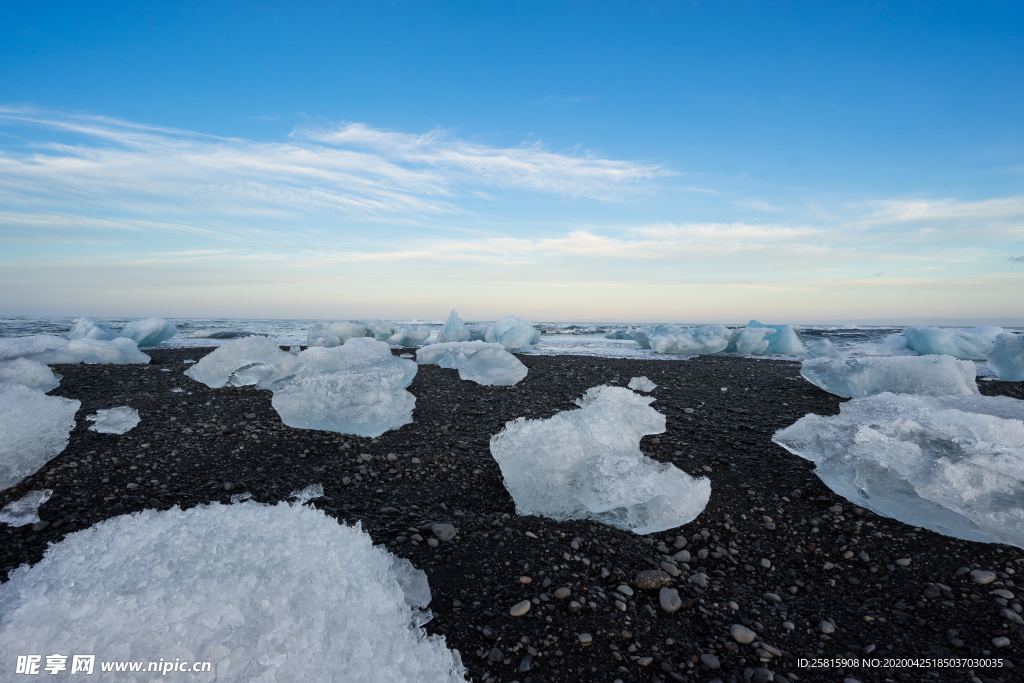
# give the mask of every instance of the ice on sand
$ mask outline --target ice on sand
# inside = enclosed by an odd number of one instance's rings
[[[373,336],[365,325],[349,322],[337,322],[333,323],[315,323],[309,329],[307,335],[307,346],[322,346],[329,347],[340,346],[352,338]]]
[[[996,338],[1005,331],[1000,327],[950,328],[928,327],[906,327],[900,335],[895,335],[887,342],[895,348],[902,346],[921,355],[947,355],[966,360],[985,360],[993,349]]]
[[[439,331],[437,338],[437,343],[452,342],[463,342],[470,341],[471,337],[471,333],[469,329],[459,317],[456,311],[452,310],[446,322]]]
[[[764,339],[767,343],[767,347],[763,350],[755,353],[762,353],[774,355],[798,356],[806,354],[806,349],[799,337],[796,326],[788,325],[769,325],[761,323],[755,320],[750,320],[746,327],[746,332],[767,329],[771,331]]]
[[[275,386],[272,405],[287,426],[374,437],[411,422],[415,399],[406,389],[415,376],[418,367],[412,361],[395,357],[386,343],[367,338],[355,338],[338,347],[311,347],[296,356],[301,366],[296,374]]]
[[[140,416],[136,409],[126,406],[122,406],[106,409],[99,409],[95,414],[89,415],[85,418],[93,423],[88,430],[99,433],[120,435],[126,433],[139,424]]]
[[[85,338],[65,340],[63,345],[27,357],[48,364],[149,364],[150,357],[141,351],[133,340],[121,336],[110,341]]]
[[[15,358],[7,361],[0,361],[0,383],[18,384],[44,392],[49,391],[59,386],[59,379],[48,366],[40,362],[24,358]]]
[[[0,361],[23,357],[30,357],[48,351],[65,347],[69,343],[66,338],[54,335],[31,335],[27,336],[0,338]]]
[[[112,340],[120,335],[113,330],[107,325],[88,318],[77,318],[67,335],[71,339],[77,339],[82,338],[106,340]]]
[[[639,391],[647,393],[654,391],[657,387],[657,384],[645,376],[632,377],[628,384],[628,388],[635,391]]]
[[[0,523],[15,527],[33,524],[40,521],[38,514],[39,508],[51,498],[52,489],[32,490],[21,498],[6,505],[0,510]]]
[[[297,372],[300,364],[296,355],[283,351],[275,341],[262,337],[253,336],[240,339],[226,343],[205,356],[185,371],[185,375],[212,388],[220,388],[226,386],[250,386],[255,385],[261,388],[269,388],[275,383]]]
[[[773,440],[791,452],[815,463],[818,476],[834,491],[858,505],[903,522],[967,540],[1005,543],[1024,548],[1024,401],[1005,397],[974,396],[942,397],[885,393],[863,398],[855,398],[840,405],[840,414],[827,417],[811,414],[775,434]]]
[[[671,464],[658,462],[645,456],[638,447],[643,436],[665,432],[665,417],[651,407],[653,397],[641,396],[623,387],[597,386],[576,401],[580,408],[561,412],[547,419],[530,420],[522,418],[507,423],[504,430],[491,438],[490,448],[520,514],[544,516],[558,520],[592,519],[642,535],[681,526],[697,517],[708,503],[711,487],[708,479],[692,477]]]
[[[36,471],[67,446],[69,434],[75,425],[74,416],[80,406],[80,401],[46,395],[40,391],[20,385],[10,384],[0,384],[0,490],[9,488]]]
[[[38,651],[42,642],[50,653],[103,653],[103,657],[130,660],[180,660],[213,662],[212,673],[192,675],[198,681],[281,683],[342,680],[354,683],[463,681],[466,675],[458,653],[448,649],[442,636],[429,635],[419,627],[423,616],[408,603],[422,600],[422,592],[406,596],[409,576],[392,555],[358,527],[344,526],[316,509],[283,503],[273,506],[244,502],[232,505],[211,504],[185,509],[148,510],[109,519],[51,545],[37,564],[16,569],[0,588],[0,661],[14,662],[18,654]],[[153,674],[123,674],[117,680],[152,681]]]
[[[147,318],[130,322],[118,332],[118,336],[131,339],[137,343],[139,347],[153,347],[177,335],[177,330],[175,325],[161,318]]]
[[[324,489],[322,483],[312,483],[303,488],[291,492],[289,498],[295,500],[297,504],[301,505],[313,500],[324,496]]]
[[[1004,333],[997,336],[992,350],[988,358],[988,364],[998,378],[1007,381],[1024,381],[1024,335]]]
[[[732,331],[722,325],[710,325],[685,327],[677,325],[660,325],[636,335],[639,340],[646,340],[648,347],[658,353],[665,354],[690,355],[713,354],[726,350],[732,338]],[[638,342],[643,346],[643,341]]]
[[[515,316],[507,316],[495,322],[486,332],[485,341],[498,343],[510,350],[525,350],[537,343],[541,335],[539,331],[533,327],[530,322]]]
[[[466,341],[431,344],[419,349],[417,355],[417,364],[437,364],[442,367],[458,369],[460,379],[473,381],[482,385],[507,386],[514,385],[526,377],[528,373],[526,366],[500,344],[480,341]]]
[[[817,358],[803,361],[800,372],[805,379],[826,391],[839,396],[850,397],[862,397],[886,392],[910,394],[967,396],[979,393],[976,382],[976,367],[973,362],[954,359],[949,356],[933,356],[857,357]]]

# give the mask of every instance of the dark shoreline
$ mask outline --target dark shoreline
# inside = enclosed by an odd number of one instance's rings
[[[33,489],[52,488],[53,496],[40,512],[46,528],[0,526],[0,567],[4,575],[21,563],[38,561],[47,544],[108,517],[147,508],[186,507],[249,491],[257,501],[274,503],[310,483],[322,482],[326,496],[315,505],[347,523],[360,522],[373,538],[426,572],[433,592],[431,632],[442,633],[459,652],[473,680],[532,681],[773,680],[840,681],[847,675],[862,681],[973,680],[967,671],[929,668],[818,670],[798,667],[797,658],[1004,658],[1007,667],[974,671],[982,681],[1024,681],[1024,627],[999,612],[1024,598],[1024,550],[963,541],[907,526],[851,505],[828,490],[808,463],[769,442],[773,432],[810,412],[833,414],[841,401],[799,378],[797,363],[715,356],[680,361],[520,355],[531,374],[514,388],[483,387],[459,380],[455,371],[424,365],[409,390],[418,398],[413,423],[374,440],[284,427],[270,405],[270,393],[247,388],[212,390],[183,376],[185,358],[199,359],[208,348],[149,350],[153,362],[145,366],[54,366],[64,377],[55,394],[83,401],[68,448],[34,475],[0,495],[0,507]],[[669,532],[642,537],[598,524],[517,516],[488,448],[489,438],[514,417],[545,417],[569,407],[588,388],[603,383],[623,385],[638,374],[657,382],[654,407],[667,416],[667,433],[643,440],[644,453],[712,480],[711,502],[697,521]],[[683,608],[671,615],[660,609],[657,590],[624,595],[616,589],[685,548],[691,561],[674,560]],[[122,437],[88,432],[85,415],[116,404],[138,408],[143,422]],[[979,382],[983,392],[1024,398],[1023,383]],[[728,627],[738,622],[757,632],[754,644],[737,644]],[[437,542],[428,528],[445,521],[459,529],[454,540]],[[976,586],[962,568],[994,570],[997,583]],[[508,608],[524,599],[538,600],[524,617],[510,617]],[[990,593],[998,587],[1016,594],[1009,602]],[[996,650],[991,640],[1007,635],[1012,645]],[[835,633],[823,635],[821,621],[833,621]],[[553,596],[560,586],[572,591],[566,600]],[[580,644],[579,634],[590,634],[591,645]]]

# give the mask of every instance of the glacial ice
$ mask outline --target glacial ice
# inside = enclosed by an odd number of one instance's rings
[[[768,329],[773,331],[766,338],[769,347],[761,353],[776,355],[798,356],[806,354],[806,349],[800,339],[796,327],[789,325],[767,325],[751,319],[746,326],[746,330]]]
[[[998,327],[978,327],[966,329],[956,328],[922,327],[908,327],[888,343],[897,345],[901,339],[906,348],[922,355],[947,355],[966,360],[985,360],[992,351],[996,339],[1004,330]]]
[[[470,341],[471,335],[469,328],[463,322],[459,317],[456,311],[452,310],[445,324],[439,331],[437,338],[437,343],[454,342],[463,342]]]
[[[129,322],[123,329],[118,332],[119,336],[126,337],[135,341],[139,347],[154,347],[167,340],[174,337],[177,333],[177,328],[171,323],[161,318],[148,318]]]
[[[46,395],[40,391],[16,384],[0,384],[0,490],[9,488],[36,471],[65,448],[68,442],[70,432],[75,426],[75,414],[81,405],[80,401]]]
[[[400,347],[415,347],[420,346],[426,343],[430,336],[432,331],[428,325],[397,325],[392,336],[388,339],[389,345]]]
[[[24,358],[15,358],[7,361],[0,361],[0,383],[19,384],[44,392],[49,391],[59,386],[59,379],[48,366],[40,362]]]
[[[976,367],[973,362],[954,359],[949,356],[930,356],[858,357],[816,358],[803,361],[800,373],[806,379],[827,392],[844,397],[861,397],[888,392],[902,394],[969,396],[979,393],[976,382]]]
[[[9,337],[0,338],[0,361],[23,357],[30,357],[48,351],[65,347],[69,343],[66,338],[54,335],[29,335],[31,336]]]
[[[136,409],[126,406],[120,406],[107,409],[100,409],[94,414],[86,416],[87,421],[94,423],[88,429],[98,433],[120,435],[126,433],[139,424],[140,416]]]
[[[658,353],[665,354],[692,355],[713,354],[726,350],[732,337],[732,331],[722,325],[712,325],[684,327],[677,325],[659,325],[649,330],[646,334],[650,348]]]
[[[342,345],[350,338],[373,336],[365,325],[349,322],[338,322],[334,323],[315,323],[309,329],[307,335],[307,346],[316,346],[333,347]]]
[[[988,358],[988,364],[999,379],[1010,381],[1024,381],[1024,335],[1009,333],[1004,333],[997,336],[992,350]]]
[[[694,478],[672,465],[650,459],[639,450],[641,437],[665,431],[665,417],[650,406],[654,399],[621,387],[597,386],[576,401],[580,408],[561,412],[547,419],[515,419],[490,440],[490,448],[520,514],[545,516],[556,520],[591,519],[639,534],[654,533],[686,524],[696,518],[708,503],[711,488],[709,480]]]
[[[119,336],[123,336],[113,331],[108,325],[84,317],[76,319],[72,327],[67,335],[69,339],[77,339],[82,338],[106,340],[111,340]]]
[[[630,330],[626,329],[616,329],[605,334],[604,338],[611,340],[628,340],[633,339],[633,337]]]
[[[149,364],[150,357],[141,351],[133,340],[119,336],[111,341],[85,338],[64,340],[64,345],[28,357],[34,360],[48,364]]]
[[[774,434],[773,441],[791,452],[815,463],[818,476],[834,491],[858,505],[903,522],[967,540],[1004,543],[1024,548],[1024,401],[1005,397],[976,396],[940,397],[885,393],[863,398],[855,398],[840,405],[840,415],[826,417],[810,414]]]
[[[32,490],[18,500],[10,502],[0,510],[0,524],[6,524],[13,527],[23,526],[39,522],[38,509],[49,500],[52,494],[52,489]]]
[[[297,504],[302,505],[312,500],[320,498],[324,496],[324,489],[322,483],[313,483],[291,492],[289,498],[295,501]]]
[[[13,662],[18,654],[37,652],[44,643],[48,652],[72,653],[87,652],[111,659],[212,661],[214,671],[206,677],[194,675],[197,681],[282,683],[344,680],[348,682],[447,683],[465,680],[465,671],[457,651],[449,650],[443,636],[429,635],[419,627],[423,616],[408,603],[422,601],[422,586],[411,585],[409,572],[359,527],[345,526],[313,508],[283,503],[272,506],[244,501],[234,505],[210,504],[187,509],[147,510],[108,519],[51,545],[37,564],[16,569],[0,588],[0,661]],[[153,674],[122,673],[118,681],[153,681]]]
[[[220,388],[226,386],[256,386],[260,388],[269,388],[298,371],[300,363],[296,355],[281,350],[277,342],[267,338],[253,336],[235,340],[218,347],[187,369],[185,375],[212,388]]]
[[[527,367],[501,344],[478,341],[433,343],[417,350],[417,363],[421,365],[428,364],[437,364],[441,367],[458,369],[460,379],[473,381],[481,385],[508,386],[514,385],[526,377],[528,373]]]
[[[287,426],[374,437],[411,422],[416,398],[405,389],[415,377],[417,366],[412,361],[395,357],[386,343],[367,338],[355,338],[338,347],[311,347],[296,356],[301,365],[297,373],[275,386],[272,404]]]
[[[487,334],[491,327],[488,323],[475,323],[466,326],[470,334],[469,341],[486,341]]]
[[[515,316],[507,316],[495,322],[488,330],[485,336],[485,341],[499,343],[509,350],[525,350],[537,343],[540,339],[541,334],[530,322]]]
[[[645,376],[632,377],[627,385],[629,389],[642,392],[649,393],[655,390],[658,386],[654,382]]]

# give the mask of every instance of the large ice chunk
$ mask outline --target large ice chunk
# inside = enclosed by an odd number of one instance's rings
[[[407,347],[420,346],[426,342],[432,331],[428,325],[418,325],[404,324],[387,321],[374,321],[367,324],[367,328],[370,336],[377,340],[387,342],[390,346]]]
[[[100,409],[94,414],[88,415],[85,419],[93,423],[88,430],[99,433],[120,435],[126,433],[139,424],[140,416],[136,409],[126,406],[122,406],[106,409]]]
[[[976,367],[973,362],[958,360],[948,356],[855,357],[819,358],[803,361],[800,372],[805,379],[826,391],[839,396],[850,397],[862,397],[887,392],[909,394],[967,396],[979,393],[976,382]]]
[[[177,333],[177,327],[168,321],[161,318],[147,318],[130,322],[117,334],[122,337],[126,337],[135,341],[139,347],[154,347],[165,341],[174,337]]]
[[[28,335],[30,336],[10,337],[0,338],[0,361],[21,357],[30,357],[44,352],[62,348],[67,346],[69,342],[66,338],[54,335]]]
[[[37,564],[16,569],[0,588],[0,661],[14,662],[19,654],[38,651],[44,642],[48,652],[89,653],[125,660],[212,661],[211,674],[192,674],[196,680],[232,683],[311,681],[446,683],[464,680],[465,672],[458,653],[448,649],[443,636],[429,635],[420,628],[421,615],[408,604],[422,599],[421,585],[407,598],[410,573],[396,568],[395,557],[358,527],[343,526],[317,509],[284,503],[273,506],[244,502],[232,505],[210,504],[187,509],[147,510],[108,519],[51,545]],[[120,673],[117,681],[155,681],[153,673]]]
[[[113,331],[108,325],[84,317],[76,319],[67,336],[71,339],[87,338],[92,339],[111,340],[119,336],[123,336]]]
[[[901,335],[905,347],[922,355],[947,355],[962,359],[973,360],[985,360],[993,349],[996,337],[1005,331],[1000,327],[955,328],[923,327],[906,327]]]
[[[0,511],[0,523],[6,524],[13,527],[23,526],[39,522],[38,510],[52,495],[52,489],[32,490],[21,498],[5,505]]]
[[[0,383],[18,384],[45,392],[49,391],[59,386],[59,379],[48,366],[37,361],[24,358],[15,358],[7,361],[0,361]]]
[[[999,379],[1010,381],[1024,381],[1024,335],[1004,333],[997,336],[992,350],[988,358],[988,364]]]
[[[488,330],[485,336],[485,341],[498,343],[510,350],[525,350],[537,343],[542,335],[530,322],[515,316],[507,316],[495,322]]]
[[[791,452],[816,463],[818,475],[833,491],[859,505],[903,522],[967,540],[1007,543],[1024,548],[1024,401],[1003,396],[936,397],[886,393],[854,399],[840,405],[840,415],[826,417],[810,414],[775,434],[773,440]]]
[[[295,355],[282,350],[276,342],[267,338],[254,336],[231,341],[215,349],[185,371],[185,375],[212,388],[218,388],[226,386],[250,386],[255,385],[261,388],[267,388],[298,371],[300,362]]]
[[[470,341],[471,336],[471,332],[459,317],[456,311],[452,310],[445,324],[439,331],[437,338],[437,343],[452,342],[463,342]]]
[[[428,364],[437,364],[442,367],[458,369],[460,379],[473,381],[482,385],[513,386],[528,375],[528,368],[501,344],[478,341],[466,341],[431,344],[419,349],[417,353],[417,363],[421,365]]]
[[[475,323],[467,325],[467,328],[470,333],[469,341],[486,341],[487,334],[491,327],[491,325],[487,323]]]
[[[66,340],[64,346],[30,356],[31,359],[48,364],[147,364],[151,358],[141,351],[133,340],[121,336],[110,341],[85,338]]]
[[[67,446],[69,434],[75,425],[74,416],[80,406],[80,401],[46,395],[40,391],[16,384],[0,384],[0,490],[10,487],[36,471]]]
[[[776,355],[798,356],[806,354],[806,349],[799,337],[797,328],[791,325],[769,325],[761,323],[755,320],[750,320],[745,328],[745,332],[750,333],[765,329],[770,330],[763,339],[768,345],[762,350],[749,353],[756,354],[762,353]],[[743,350],[738,352],[745,353]]]
[[[337,322],[333,323],[314,323],[307,332],[307,346],[322,346],[329,347],[340,346],[351,338],[373,336],[365,325],[349,322]]]
[[[417,366],[412,361],[395,357],[386,343],[367,338],[353,338],[338,348],[312,347],[299,354],[300,370],[293,376],[275,386],[272,404],[287,426],[374,437],[411,422],[416,398],[405,389],[415,377]]]
[[[639,450],[642,436],[665,432],[665,417],[650,406],[654,398],[639,395],[623,387],[597,386],[576,401],[578,409],[560,412],[547,419],[528,420],[523,417],[507,423],[503,431],[492,437],[490,448],[520,514],[539,515],[559,520],[574,519],[591,519],[640,534],[654,533],[685,524],[698,516],[710,499],[710,482],[704,478],[694,478],[670,464],[653,461]]]
[[[642,340],[646,338],[649,348],[660,354],[695,355],[712,354],[724,351],[728,346],[732,337],[732,331],[720,325],[691,326],[687,327],[676,325],[660,325],[637,335],[639,343],[643,346]]]

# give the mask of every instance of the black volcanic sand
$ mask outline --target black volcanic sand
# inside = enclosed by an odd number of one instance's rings
[[[326,496],[313,504],[342,521],[361,522],[372,537],[429,574],[435,619],[426,627],[458,649],[473,680],[540,681],[803,680],[1024,681],[1024,628],[1019,617],[1024,591],[1024,552],[1011,547],[960,541],[881,517],[835,496],[815,475],[811,464],[771,443],[771,434],[809,412],[835,414],[840,400],[801,380],[796,363],[721,357],[676,361],[524,356],[530,375],[514,388],[481,387],[437,366],[421,367],[410,389],[418,397],[413,423],[374,440],[285,427],[270,405],[271,393],[243,387],[212,390],[182,375],[186,359],[199,359],[208,349],[154,350],[150,366],[58,366],[64,377],[56,394],[83,401],[68,448],[38,472],[0,495],[0,506],[40,487],[54,489],[36,527],[0,527],[2,572],[40,559],[47,544],[111,516],[151,508],[186,507],[250,492],[257,501],[276,503],[307,483],[322,482]],[[712,480],[711,503],[695,522],[669,532],[640,536],[595,523],[518,516],[489,450],[489,438],[515,417],[543,418],[568,408],[589,387],[605,383],[622,385],[638,374],[657,382],[655,407],[667,416],[667,432],[642,442],[646,454]],[[798,658],[1003,658],[1003,669],[801,669]],[[138,408],[143,422],[124,436],[87,432],[86,414],[119,404]],[[673,614],[659,608],[658,592],[633,586],[638,570],[670,570],[684,606]],[[1021,384],[981,382],[984,393],[1024,396]],[[744,624],[758,634],[752,644],[738,644],[729,633],[732,624]],[[440,543],[429,530],[438,521],[456,525],[456,538]],[[995,583],[977,586],[967,572],[975,568],[996,572]],[[510,617],[510,608],[524,599],[533,602],[526,616]],[[991,641],[1007,636],[1011,645],[998,650]],[[991,593],[997,588],[1015,594],[1009,599]],[[822,633],[825,619],[834,625],[834,633]],[[563,586],[571,596],[554,597]]]

